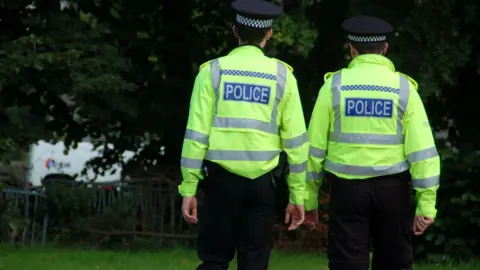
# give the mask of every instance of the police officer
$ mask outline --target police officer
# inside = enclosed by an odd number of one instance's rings
[[[310,145],[307,176],[307,190],[311,195],[305,204],[306,211],[313,210],[307,213],[307,221],[312,217],[317,218],[318,193],[323,170],[330,185],[328,266],[333,270],[363,270],[369,268],[370,239],[373,245],[373,269],[412,269],[413,253],[411,243],[411,234],[419,235],[432,223],[436,215],[436,195],[439,184],[440,162],[427,116],[421,99],[417,91],[419,85],[411,78],[395,70],[394,64],[384,56],[388,49],[387,37],[392,31],[392,27],[381,19],[365,16],[358,16],[346,20],[341,27],[346,31],[352,59],[348,67],[336,72],[326,74],[315,105],[308,130]],[[411,186],[416,190],[417,204],[415,218],[411,204]]]
[[[195,196],[200,179],[205,192],[205,199],[198,216],[199,232],[197,242],[197,251],[202,264],[196,269],[227,269],[237,250],[238,269],[267,269],[270,252],[270,240],[274,222],[274,184],[271,171],[277,166],[281,151],[287,152],[290,173],[287,180],[290,191],[290,202],[286,211],[286,222],[290,223],[289,230],[295,229],[303,222],[304,216],[303,204],[305,199],[306,162],[308,154],[308,138],[296,80],[289,65],[264,55],[263,48],[272,35],[272,23],[282,12],[280,7],[262,0],[239,0],[232,3],[237,18],[232,30],[240,45],[226,56],[202,64],[196,78],[191,100],[189,116],[182,153],[181,166],[183,181],[178,190],[183,197],[183,215],[189,223],[197,223],[197,204]]]

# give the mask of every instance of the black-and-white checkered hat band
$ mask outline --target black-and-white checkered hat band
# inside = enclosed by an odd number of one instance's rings
[[[358,36],[348,35],[347,37],[350,41],[360,43],[369,43],[382,42],[386,41],[387,37],[385,36]]]
[[[272,19],[265,20],[257,19],[253,19],[246,17],[243,16],[239,14],[237,14],[236,19],[237,22],[242,25],[253,28],[257,28],[261,29],[268,28],[272,27],[273,23],[274,20]]]

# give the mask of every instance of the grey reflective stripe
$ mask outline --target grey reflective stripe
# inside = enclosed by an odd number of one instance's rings
[[[438,153],[436,147],[432,147],[430,148],[414,152],[407,155],[407,158],[408,162],[412,164],[413,163],[424,160],[434,157],[438,156]]]
[[[241,161],[269,161],[273,159],[281,152],[280,150],[264,151],[257,151],[235,150],[208,150],[206,158],[210,160],[218,160]]]
[[[279,128],[277,123],[278,113],[278,108],[279,104],[283,97],[285,91],[286,81],[287,72],[286,68],[282,63],[278,62],[277,63],[277,73],[276,90],[276,94],[271,114],[271,119],[270,123],[272,127],[276,127],[275,128],[274,130],[273,128],[271,133],[275,134],[279,134]]]
[[[308,137],[307,133],[303,133],[303,134],[293,138],[287,139],[283,139],[282,144],[283,142],[283,148],[295,148],[301,146],[307,142],[308,142]]]
[[[404,140],[404,136],[392,135],[371,134],[351,133],[338,133],[334,132],[330,134],[330,140],[336,142],[348,143],[365,144],[374,144],[389,145],[393,145],[402,144]]]
[[[195,159],[183,157],[181,157],[181,167],[193,169],[200,169],[202,168],[203,160],[201,159]]]
[[[421,179],[412,179],[412,184],[414,188],[430,188],[439,185],[440,181],[440,179],[439,175],[435,176]]]
[[[228,118],[214,117],[212,124],[212,126],[217,127],[224,127],[245,128],[254,129],[263,131],[268,133],[272,133],[272,131],[277,130],[278,132],[278,128],[276,124],[269,123],[254,119],[238,118]]]
[[[410,168],[410,164],[406,161],[403,161],[392,165],[386,166],[361,166],[342,164],[331,161],[326,158],[325,165],[325,169],[334,172],[351,175],[366,176],[380,176],[399,173],[406,171]]]
[[[306,167],[307,165],[306,161],[300,164],[289,164],[289,172],[292,173],[302,173],[306,171]]]
[[[258,120],[252,119],[221,117],[218,116],[218,107],[220,96],[219,92],[221,79],[221,71],[218,58],[210,63],[211,69],[211,78],[214,89],[216,103],[214,118],[212,124],[213,127],[230,128],[244,128],[260,130],[267,133],[278,134],[279,132],[279,127],[277,123],[278,113],[278,106],[284,94],[285,90],[287,71],[285,66],[279,62],[277,62],[276,89],[276,93],[272,110],[270,120],[270,122],[266,122]],[[238,73],[241,75],[244,73]]]
[[[323,172],[319,173],[313,171],[309,171],[308,173],[307,171],[307,181],[311,181],[320,180],[322,176]]]
[[[397,136],[402,136],[401,141],[397,144],[402,144],[404,143],[403,132],[403,118],[408,104],[410,88],[409,80],[403,75],[400,74],[399,98],[398,102],[399,102],[397,109]]]
[[[219,61],[220,60],[216,59],[210,63],[211,75],[211,79],[214,92],[215,96],[215,115],[217,114],[218,110],[219,92],[221,76],[220,69]]]
[[[309,151],[309,155],[312,156],[319,158],[325,158],[326,154],[326,150],[324,149],[317,148],[312,146],[310,146]]]
[[[332,80],[332,106],[335,114],[334,123],[334,131],[330,135],[330,139],[331,141],[347,143],[368,144],[395,145],[404,143],[403,128],[403,117],[408,104],[409,94],[409,87],[410,87],[408,79],[404,76],[400,74],[399,100],[397,108],[397,127],[396,134],[391,135],[373,134],[349,133],[344,133],[342,132],[341,102],[341,93],[342,87],[341,82],[343,73],[339,72],[334,74]]]
[[[189,129],[187,129],[185,135],[185,139],[189,139],[203,144],[208,145],[209,141],[209,136],[205,134]]]
[[[341,76],[342,76],[341,72],[337,72],[339,73],[334,74],[332,78],[332,83],[331,87],[332,95],[332,105],[334,112],[334,130],[332,134],[331,132],[329,140],[333,141],[344,142],[345,140],[337,137],[341,135],[342,134],[341,129],[342,125],[341,124],[341,120],[342,120],[340,107],[341,83]]]

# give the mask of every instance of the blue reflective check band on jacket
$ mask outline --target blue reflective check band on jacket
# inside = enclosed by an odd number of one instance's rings
[[[221,70],[218,58],[210,63],[211,71],[211,78],[216,100],[215,112],[212,124],[213,127],[228,128],[243,128],[254,129],[265,132],[275,134],[279,134],[279,127],[277,123],[278,113],[278,106],[284,94],[286,82],[286,69],[284,65],[280,63],[277,64],[277,74],[275,75],[265,73],[234,70]],[[218,104],[220,97],[219,91],[221,78],[222,74],[234,76],[239,76],[254,77],[276,81],[276,90],[273,108],[271,114],[271,122],[265,122],[254,119],[236,118],[222,117],[218,116]],[[242,160],[247,161],[266,160],[270,160],[276,157],[281,151],[269,151],[266,153],[255,151],[214,150],[208,150],[206,158],[216,160]]]
[[[261,72],[257,72],[238,70],[231,70],[223,69],[225,70],[220,70],[220,74],[223,75],[237,76],[254,77],[277,81],[277,76],[275,75]],[[216,65],[218,65],[218,59],[213,61],[217,61]],[[211,65],[213,65],[213,62],[212,63]]]

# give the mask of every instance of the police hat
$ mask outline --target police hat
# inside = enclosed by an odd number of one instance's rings
[[[387,22],[381,19],[375,17],[365,16],[356,16],[350,18],[346,20],[342,23],[342,27],[345,32],[347,32],[347,38],[350,42],[355,43],[378,43],[387,41],[387,36],[393,31],[392,26]]]
[[[274,20],[280,16],[282,12],[282,8],[272,3],[266,1],[260,0],[235,0],[231,5],[237,14],[236,15],[236,22],[237,24],[252,28],[261,29],[271,28],[273,24]]]

